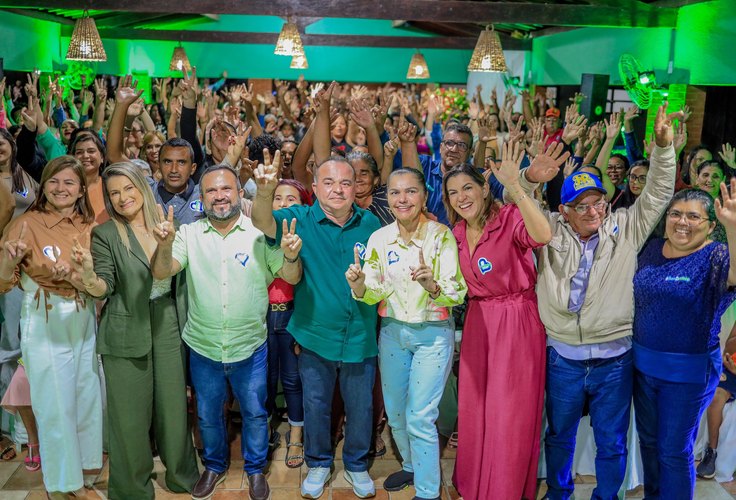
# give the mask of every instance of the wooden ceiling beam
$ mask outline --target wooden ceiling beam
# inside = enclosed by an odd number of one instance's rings
[[[0,0],[0,7],[27,8],[31,7],[44,8],[81,9],[85,8],[146,13],[159,12],[202,14],[284,15],[310,17],[356,18],[441,22],[446,23],[518,23],[554,26],[676,27],[677,9],[653,7],[644,3],[629,4],[628,8],[613,5],[547,4],[524,2],[484,2],[453,0],[393,0],[389,2],[329,0],[250,0],[237,2],[230,0],[159,0],[151,2],[134,0]]]
[[[327,35],[301,34],[302,41],[305,46],[343,46],[391,48],[442,49],[462,49],[473,50],[477,41],[477,37],[416,37],[394,36],[344,35]],[[200,31],[132,29],[99,29],[100,35],[103,39],[155,40],[213,43],[258,44],[275,45],[279,33]],[[508,50],[530,50],[531,40],[519,40],[506,36],[501,37],[503,47]],[[73,29],[62,27],[62,35],[70,37]]]

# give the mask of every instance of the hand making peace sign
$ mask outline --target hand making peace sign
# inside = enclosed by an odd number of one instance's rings
[[[168,206],[168,213],[165,218],[162,205],[156,205],[160,221],[153,229],[154,237],[159,245],[172,245],[174,240],[176,231],[174,221],[174,210],[172,206]]]
[[[297,219],[292,218],[290,228],[287,224],[286,218],[282,220],[282,230],[281,247],[284,253],[284,257],[293,262],[298,256],[302,245],[302,241],[300,237],[296,232],[296,227]]]

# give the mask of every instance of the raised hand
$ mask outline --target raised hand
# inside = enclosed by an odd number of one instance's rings
[[[174,210],[173,206],[168,206],[168,212],[165,217],[164,214],[162,205],[157,205],[157,210],[160,222],[153,228],[153,235],[159,245],[166,245],[170,246],[173,245],[176,231],[174,221]]]
[[[658,147],[667,147],[673,143],[674,135],[674,131],[672,123],[674,119],[682,120],[684,117],[684,112],[680,111],[673,113],[667,114],[668,102],[665,101],[659,108],[656,115],[654,127],[655,142]]]
[[[565,143],[569,144],[573,141],[578,138],[582,131],[587,125],[588,119],[583,115],[576,115],[575,118],[565,124],[562,135],[562,139]]]
[[[727,144],[722,145],[722,149],[719,153],[720,158],[732,169],[736,169],[736,151],[729,143],[725,143]]]
[[[285,218],[282,221],[282,230],[281,247],[284,253],[285,258],[292,261],[298,257],[302,245],[302,241],[300,237],[296,232],[296,226],[297,222],[296,218],[293,218],[289,227]]]
[[[681,121],[686,123],[690,118],[692,114],[693,113],[691,109],[688,105],[684,105],[681,110],[683,114]]]
[[[38,75],[35,71],[32,73],[27,75],[27,82],[24,87],[26,92],[27,96],[32,97],[30,96],[38,97]],[[52,82],[51,81],[50,76],[48,81]]]
[[[195,109],[196,107],[197,97],[199,92],[198,81],[196,74],[196,67],[192,67],[191,73],[187,74],[186,70],[182,71],[183,77],[179,83],[179,87],[181,91],[182,102],[183,106],[189,109]]]
[[[384,144],[384,155],[385,159],[393,160],[397,153],[399,148],[399,139],[397,135]]]
[[[519,168],[524,155],[524,149],[519,142],[504,142],[502,149],[502,162],[492,162],[491,167],[496,178],[505,188],[518,184],[519,180]]]
[[[137,81],[133,80],[131,75],[127,75],[120,79],[118,87],[115,93],[115,99],[117,104],[129,107],[139,99],[143,92],[143,90],[137,90]]]
[[[715,199],[715,210],[717,218],[727,230],[736,231],[736,178],[732,178],[730,182],[730,193],[725,183],[721,183],[720,190],[721,199]]]
[[[620,113],[613,112],[610,116],[608,120],[604,119],[604,123],[606,128],[606,135],[607,139],[614,140],[619,135],[621,127],[621,118]]]
[[[32,132],[36,131],[37,127],[37,118],[36,107],[39,106],[38,99],[32,96],[29,96],[29,100],[26,109],[21,111],[21,114],[23,118],[23,126]]]
[[[526,176],[529,181],[537,183],[548,182],[556,176],[560,167],[570,155],[570,151],[565,151],[564,145],[559,142],[553,142],[542,155],[540,154],[535,157],[526,171]]]
[[[272,161],[268,150],[264,148],[264,163],[259,165],[253,172],[259,195],[268,196],[272,197],[275,190],[279,182],[279,174],[281,170],[281,160],[280,151],[277,150]]]
[[[71,251],[71,265],[73,272],[80,276],[81,280],[88,283],[93,280],[95,276],[92,256],[89,249],[81,244],[76,236],[73,240],[73,245]]]
[[[687,126],[686,122],[681,120],[678,126],[674,136],[673,143],[675,150],[678,155],[684,148],[687,142]],[[736,167],[736,164],[733,166]]]
[[[426,290],[431,293],[435,291],[436,285],[432,269],[425,262],[422,249],[420,247],[419,254],[419,266],[410,266],[412,281],[416,281]]]
[[[478,120],[478,136],[479,140],[483,142],[487,142],[494,138],[495,134],[492,136],[491,134],[496,131],[491,131],[490,126],[490,117],[486,115]]]
[[[57,246],[53,246],[53,253],[55,258],[55,262],[51,269],[52,277],[54,281],[67,281],[70,279],[72,271],[72,267],[70,263],[63,259],[61,259],[61,253]]]
[[[354,264],[351,264],[345,274],[347,280],[350,287],[357,295],[362,297],[365,289],[365,274],[362,269],[360,259],[359,249],[354,246]]]
[[[563,170],[564,176],[565,177],[567,177],[571,175],[577,165],[576,161],[571,157],[565,161],[565,165]]]
[[[632,121],[639,116],[640,111],[638,107],[634,105],[626,109],[624,114],[624,118],[623,118],[625,122],[630,122]]]
[[[27,223],[23,221],[18,238],[6,241],[3,247],[3,259],[13,267],[17,266],[23,259],[30,249],[25,240],[27,229]]]
[[[404,115],[402,113],[399,124],[399,128],[397,134],[399,138],[402,143],[410,143],[415,141],[416,137],[417,127],[412,124],[404,119]]]
[[[356,124],[365,129],[368,129],[375,126],[375,122],[371,113],[370,106],[367,100],[363,99],[352,99],[349,105],[350,109],[350,117]]]

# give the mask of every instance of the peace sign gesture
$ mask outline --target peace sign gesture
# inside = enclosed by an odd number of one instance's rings
[[[82,281],[89,283],[93,280],[95,276],[92,256],[88,247],[81,244],[76,236],[73,240],[73,245],[71,251],[71,262],[72,270],[82,278]]]
[[[365,285],[365,274],[362,269],[360,259],[360,254],[357,244],[354,248],[354,264],[351,264],[345,274],[347,280],[350,287],[357,297],[363,297],[366,288]]]
[[[434,278],[432,269],[426,264],[424,258],[423,251],[420,247],[419,252],[419,266],[410,266],[412,281],[417,281],[426,290],[431,293],[435,291],[437,287]]]
[[[165,217],[162,205],[157,205],[158,214],[160,221],[153,229],[154,237],[159,245],[165,245],[172,246],[174,240],[176,231],[174,223],[174,211],[173,206],[168,206],[168,213]]]
[[[24,257],[30,250],[27,244],[24,240],[27,230],[27,223],[23,222],[21,226],[20,233],[17,239],[6,241],[3,247],[3,260],[14,268],[22,261]]]
[[[296,225],[297,221],[296,218],[292,218],[290,228],[287,224],[286,218],[282,220],[282,230],[281,247],[284,253],[285,258],[290,261],[295,261],[302,246],[302,241],[298,234],[296,234]]]
[[[272,197],[275,190],[278,185],[281,162],[280,151],[277,150],[274,155],[273,161],[271,161],[270,153],[264,148],[264,163],[259,165],[252,173],[256,182],[259,195],[268,196]]]

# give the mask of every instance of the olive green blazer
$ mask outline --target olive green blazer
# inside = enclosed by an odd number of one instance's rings
[[[103,308],[97,338],[97,353],[125,357],[143,357],[152,350],[152,337],[149,299],[153,281],[149,260],[130,227],[126,226],[131,247],[130,251],[124,246],[113,221],[111,220],[94,228],[92,232],[91,249],[96,274],[107,286],[106,294],[102,297],[108,299]],[[181,295],[176,293],[175,299]]]

